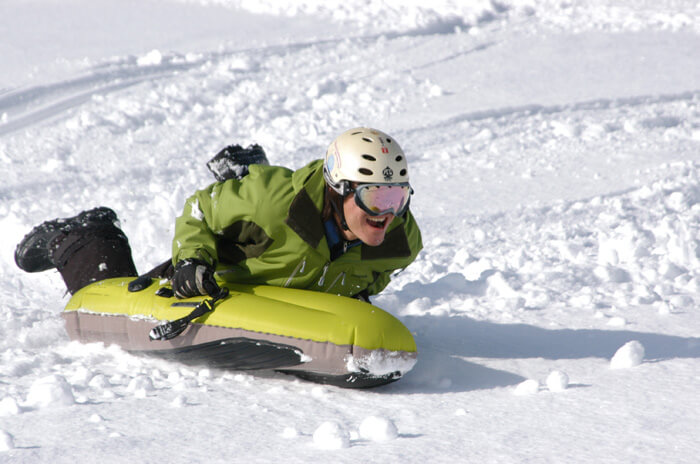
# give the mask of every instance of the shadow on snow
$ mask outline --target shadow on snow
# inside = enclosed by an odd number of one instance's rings
[[[462,359],[467,358],[516,359],[539,358],[551,360],[597,358],[610,359],[621,346],[632,340],[640,341],[645,348],[645,359],[650,362],[678,358],[700,358],[700,339],[668,335],[620,330],[568,329],[550,330],[524,324],[501,324],[462,317],[436,316],[406,316],[401,318],[408,328],[414,333],[419,352],[419,361],[413,370],[401,382],[389,387],[393,391],[408,393],[443,393],[447,391],[467,391],[512,386],[526,379],[513,373],[490,368]]]

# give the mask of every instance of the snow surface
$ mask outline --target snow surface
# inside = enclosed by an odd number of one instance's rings
[[[268,0],[6,0],[0,3],[0,173],[0,462],[113,463],[165,460],[172,463],[209,462],[697,462],[700,398],[700,4],[695,0],[505,0],[479,1],[303,0],[291,3]],[[169,255],[173,224],[189,194],[214,180],[204,164],[226,145],[261,143],[272,163],[297,168],[320,156],[334,135],[356,125],[376,126],[398,139],[410,158],[414,211],[423,231],[425,250],[374,302],[400,318],[415,335],[420,354],[416,367],[397,383],[365,392],[322,386],[267,372],[257,374],[197,368],[132,356],[113,346],[69,342],[59,314],[68,298],[58,273],[24,274],[13,263],[14,245],[37,223],[99,205],[114,207],[131,242],[137,267],[143,272]]]

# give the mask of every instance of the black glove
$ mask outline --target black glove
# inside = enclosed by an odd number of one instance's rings
[[[185,259],[180,261],[176,264],[172,281],[173,290],[177,298],[188,298],[200,295],[207,295],[214,296],[218,295],[221,290],[214,278],[214,269],[204,261],[196,259]]]
[[[367,289],[365,289],[360,292],[352,296],[354,298],[364,302],[372,304],[369,298],[370,296]]]

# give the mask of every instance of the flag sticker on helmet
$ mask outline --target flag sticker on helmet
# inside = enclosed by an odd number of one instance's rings
[[[383,154],[387,154],[389,153],[389,149],[386,146],[386,142],[390,140],[380,136],[378,138],[381,145],[381,151]]]

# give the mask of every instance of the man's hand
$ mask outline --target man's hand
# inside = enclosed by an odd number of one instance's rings
[[[200,295],[207,295],[214,296],[218,295],[221,290],[214,278],[214,270],[210,265],[203,261],[196,259],[185,259],[180,261],[176,264],[172,281],[173,290],[177,298],[188,298]]]

